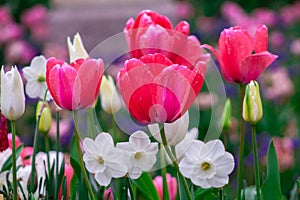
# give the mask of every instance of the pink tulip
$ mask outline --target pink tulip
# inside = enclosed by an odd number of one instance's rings
[[[21,154],[20,155],[20,156],[22,160],[23,166],[27,165],[31,165],[32,156],[33,152],[34,151],[32,147],[24,147],[22,150]]]
[[[125,62],[125,67],[121,69],[117,77],[117,83],[119,91],[130,113],[136,120],[142,124],[148,124],[153,122],[157,122],[161,123],[166,122],[170,123],[176,120],[186,112],[192,104],[197,96],[202,86],[204,79],[206,68],[206,62],[199,62],[196,66],[192,68],[182,65],[171,63],[173,62],[161,53],[143,55],[140,59],[133,58]]]
[[[12,134],[10,133],[9,132],[8,137],[9,148],[12,149]],[[21,139],[17,136],[16,136],[15,140],[16,138],[16,148],[18,148],[22,143]]]
[[[179,22],[174,29],[170,21],[167,17],[150,10],[145,10],[140,12],[135,20],[131,18],[127,21],[126,26],[124,30],[125,37],[129,47],[130,52],[132,57],[136,58],[140,58],[144,55],[158,53],[162,53],[174,63],[191,67],[195,66],[200,60],[205,62],[209,59],[209,54],[203,54],[202,49],[198,40],[195,36],[189,36],[190,30],[189,24],[185,21]]]
[[[167,180],[169,195],[170,196],[170,200],[175,200],[177,195],[177,182],[176,178],[170,176],[172,175],[168,174],[166,176]],[[160,199],[163,199],[163,180],[162,176],[157,176],[153,181],[154,184],[156,188],[159,195]]]
[[[103,200],[114,200],[114,196],[113,195],[112,190],[113,189],[109,188],[108,189],[104,191]]]
[[[4,151],[5,150],[9,147],[8,134],[8,130],[6,118],[0,113],[1,117],[0,124],[0,152]]]
[[[240,83],[247,84],[252,80],[256,80],[259,76],[277,57],[277,56],[267,51],[268,41],[268,30],[265,25],[261,25],[257,27],[256,32],[254,38],[251,37],[248,31],[238,26],[232,27],[228,29],[223,30],[220,36],[218,44],[220,53],[219,53],[212,47],[208,45],[202,45],[214,53],[219,62],[220,66],[221,72],[225,80],[231,83]],[[255,50],[255,54],[251,53]]]
[[[77,110],[91,107],[96,99],[98,95],[101,81],[104,71],[104,65],[102,59],[78,59],[70,64],[65,63],[62,61],[55,58],[49,58],[47,61],[46,80],[49,91],[53,98],[56,104],[62,108],[68,110]]]

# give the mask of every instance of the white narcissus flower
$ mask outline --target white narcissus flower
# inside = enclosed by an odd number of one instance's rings
[[[75,33],[77,34],[74,37],[73,44],[71,41],[70,37],[67,37],[67,44],[69,53],[70,63],[73,62],[78,59],[81,58],[85,59],[85,58],[89,57],[89,56],[85,49],[80,36],[79,33]]]
[[[193,128],[187,132],[183,140],[175,146],[175,150],[177,159],[183,158],[181,157],[184,156],[185,151],[186,152],[193,141],[198,138],[198,128]]]
[[[129,176],[133,179],[136,179],[140,177],[143,171],[148,171],[152,168],[156,161],[156,155],[158,151],[158,143],[151,143],[151,142],[147,134],[142,131],[136,131],[130,136],[129,141],[130,142],[122,142],[117,144],[117,148],[121,149],[125,151],[128,157],[127,163]]]
[[[38,98],[42,100],[44,99],[45,93],[47,91],[46,76],[46,58],[42,55],[33,58],[30,64],[30,66],[28,66],[22,69],[24,77],[27,81],[25,88],[26,94],[31,98]],[[52,98],[49,92],[47,92],[46,100],[48,101]]]
[[[22,80],[20,75],[16,67],[11,67],[13,68],[9,71],[5,73],[4,71],[4,67],[2,65],[1,74],[1,110],[3,115],[8,119],[12,121],[12,120],[16,120],[23,115],[23,114],[25,110],[25,101],[24,88]]]
[[[121,109],[122,105],[122,103],[119,95],[116,89],[116,87],[112,77],[108,75],[106,79],[106,76],[103,76],[100,89],[100,93],[101,103],[102,109],[106,112],[110,114],[113,114],[117,112]]]
[[[182,159],[179,164],[179,169],[183,176],[191,179],[192,183],[203,188],[212,188],[210,187],[218,188],[222,187],[229,182],[229,174],[233,171],[234,167],[234,158],[230,153],[226,152],[223,144],[219,139],[213,140],[206,143],[198,140],[194,140],[188,149],[185,153]]]
[[[107,133],[101,133],[93,140],[89,138],[85,138],[83,141],[83,147],[85,152],[83,156],[83,161],[84,159],[86,169],[91,173],[94,173],[96,181],[102,186],[108,186],[112,178],[119,178],[125,176],[127,172],[127,168],[125,162],[126,156],[124,152],[114,146],[113,140],[111,136]]]
[[[0,152],[0,170],[2,170],[3,166],[7,160],[12,154],[12,150],[8,148],[9,149],[7,149],[2,152]],[[4,170],[6,171],[0,171],[0,189],[3,189],[3,186],[7,187],[7,175],[12,171],[8,170]],[[18,157],[17,160],[16,165],[17,167],[21,165],[22,163],[22,161],[20,157]],[[11,177],[11,181],[12,183],[12,179]]]
[[[189,115],[188,110],[184,115],[175,121],[171,123],[164,123],[164,130],[166,137],[166,138],[168,145],[173,146],[174,146],[181,142],[185,136],[188,129],[189,123]],[[160,143],[162,143],[162,139],[160,133],[160,129],[158,124],[151,124],[149,125],[148,126],[148,130],[149,129],[152,136]]]

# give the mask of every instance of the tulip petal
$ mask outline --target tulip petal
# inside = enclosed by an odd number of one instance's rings
[[[254,41],[254,51],[257,53],[264,52],[262,51],[267,51],[268,45],[268,29],[265,25],[262,25],[258,26],[255,34]]]
[[[275,60],[278,56],[266,51],[246,57],[244,60],[243,59],[240,66],[242,74],[242,82],[244,83],[248,83],[252,80],[256,80],[263,71]]]
[[[222,73],[225,79],[230,82],[234,81],[237,82],[241,82],[242,74],[239,67],[241,61],[252,53],[253,49],[253,40],[250,35],[246,30],[239,27],[232,27],[225,30],[221,33],[218,44],[220,52],[220,57],[222,60],[223,65],[220,65]]]
[[[148,65],[147,66],[154,77],[158,76],[163,70],[165,68],[173,64],[167,57],[162,54],[158,53],[154,53],[156,54],[149,54],[145,55],[139,59],[144,63]]]
[[[189,23],[185,21],[182,21],[178,23],[174,29],[176,31],[181,33],[185,35],[189,35],[190,33],[190,27]]]
[[[101,59],[95,60],[97,59],[86,59],[80,66],[78,70],[78,74],[75,81],[73,91],[73,101],[75,108],[84,108],[88,107],[92,105],[96,99],[97,95],[98,96],[100,85],[104,71],[104,64],[102,60]]]

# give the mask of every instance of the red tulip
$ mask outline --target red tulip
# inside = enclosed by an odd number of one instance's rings
[[[56,104],[62,108],[68,110],[77,110],[91,107],[96,99],[98,95],[101,81],[104,71],[104,65],[102,59],[78,59],[70,64],[65,63],[62,61],[55,58],[49,58],[47,61],[46,80],[49,91],[53,98]]]
[[[221,72],[225,80],[231,83],[239,83],[248,84],[252,80],[256,80],[259,76],[277,57],[277,56],[267,51],[268,41],[268,28],[264,25],[260,25],[257,29],[254,38],[251,37],[248,31],[238,26],[233,27],[226,29],[222,31],[218,43],[218,45],[220,53],[219,53],[212,47],[208,45],[202,45],[211,50],[215,55],[219,62],[220,66]],[[256,52],[253,54],[252,52]]]
[[[140,12],[135,20],[131,18],[127,21],[126,26],[124,30],[125,37],[132,57],[136,58],[140,58],[144,55],[157,53],[161,53],[168,57],[172,62],[180,65],[184,65],[190,67],[196,66],[198,61],[207,61],[209,57],[209,54],[203,54],[202,49],[198,40],[195,36],[189,36],[190,30],[189,24],[185,21],[180,21],[174,29],[170,21],[167,17],[150,10],[145,10]]]
[[[0,152],[4,151],[5,150],[9,147],[8,132],[7,123],[6,119],[1,113],[0,111],[0,119],[1,117],[0,122]]]
[[[117,83],[119,91],[129,111],[135,120],[143,124],[148,124],[153,122],[157,122],[161,123],[166,122],[173,122],[185,113],[193,103],[201,88],[204,80],[206,69],[206,63],[202,61],[197,63],[196,67],[190,68],[183,65],[175,64],[161,53],[143,55],[140,59],[133,58],[125,62],[125,67],[121,69],[117,77]]]

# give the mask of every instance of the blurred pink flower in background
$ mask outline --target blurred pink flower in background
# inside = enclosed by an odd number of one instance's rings
[[[283,7],[280,11],[280,14],[282,21],[288,25],[292,24],[300,20],[300,11],[299,13],[300,7],[300,2],[298,1],[293,4],[287,5]]]
[[[289,76],[288,72],[286,68],[281,67],[281,68],[276,69],[271,71],[271,70],[263,74],[261,81],[262,89],[263,87],[262,93],[267,99],[272,100],[278,100],[278,98],[281,103],[288,99],[293,95],[295,91],[294,86]]]
[[[291,43],[290,48],[291,53],[292,53],[297,56],[299,56],[300,54],[300,38],[299,38],[295,40]]]
[[[32,58],[38,53],[36,51],[27,41],[23,40],[15,40],[17,41],[13,41],[8,44],[6,49],[5,50],[5,55],[4,55],[6,62],[13,64],[25,64],[29,63]]]
[[[35,40],[38,41],[42,41],[47,38],[48,34],[47,23],[47,18],[48,14],[47,12],[47,8],[41,5],[37,5],[27,10],[23,13],[21,17],[21,21],[24,25],[28,27],[32,35],[31,37]]]
[[[47,11],[46,7],[45,7],[41,5],[37,5],[27,10],[22,14],[21,19],[22,23],[27,26],[29,27],[33,27],[37,25],[38,24],[45,22],[45,21],[47,18]]]
[[[276,14],[273,10],[265,8],[257,8],[252,12],[252,16],[258,24],[264,24],[268,26],[274,26],[276,23]]]
[[[10,12],[8,7],[4,6],[0,7],[0,26],[4,25],[12,21]]]
[[[62,45],[55,43],[46,43],[44,46],[43,51],[43,55],[47,58],[54,57],[61,60],[66,61],[68,60],[68,52],[66,47],[64,46],[66,45]]]
[[[279,31],[273,31],[270,33],[269,40],[270,44],[276,47],[281,47],[281,44],[282,46],[285,40],[285,37],[283,33]]]
[[[18,39],[22,36],[23,32],[23,29],[17,24],[13,22],[9,22],[9,23],[2,26],[0,26],[0,44],[2,43],[6,43],[11,41],[12,40]]]
[[[171,200],[175,200],[177,195],[177,182],[176,178],[173,177],[169,174],[166,175],[168,188],[170,199]],[[162,176],[156,176],[153,180],[153,182],[156,188],[158,193],[161,200],[163,199],[163,180]]]
[[[294,147],[293,142],[291,138],[283,137],[285,138],[274,137],[273,139],[276,152],[278,160],[279,168],[280,166],[280,171],[283,171],[292,168],[294,165]]]
[[[186,19],[190,18],[195,14],[194,7],[187,1],[176,1],[175,7],[176,11],[173,13],[175,13],[177,18],[180,19]]]

